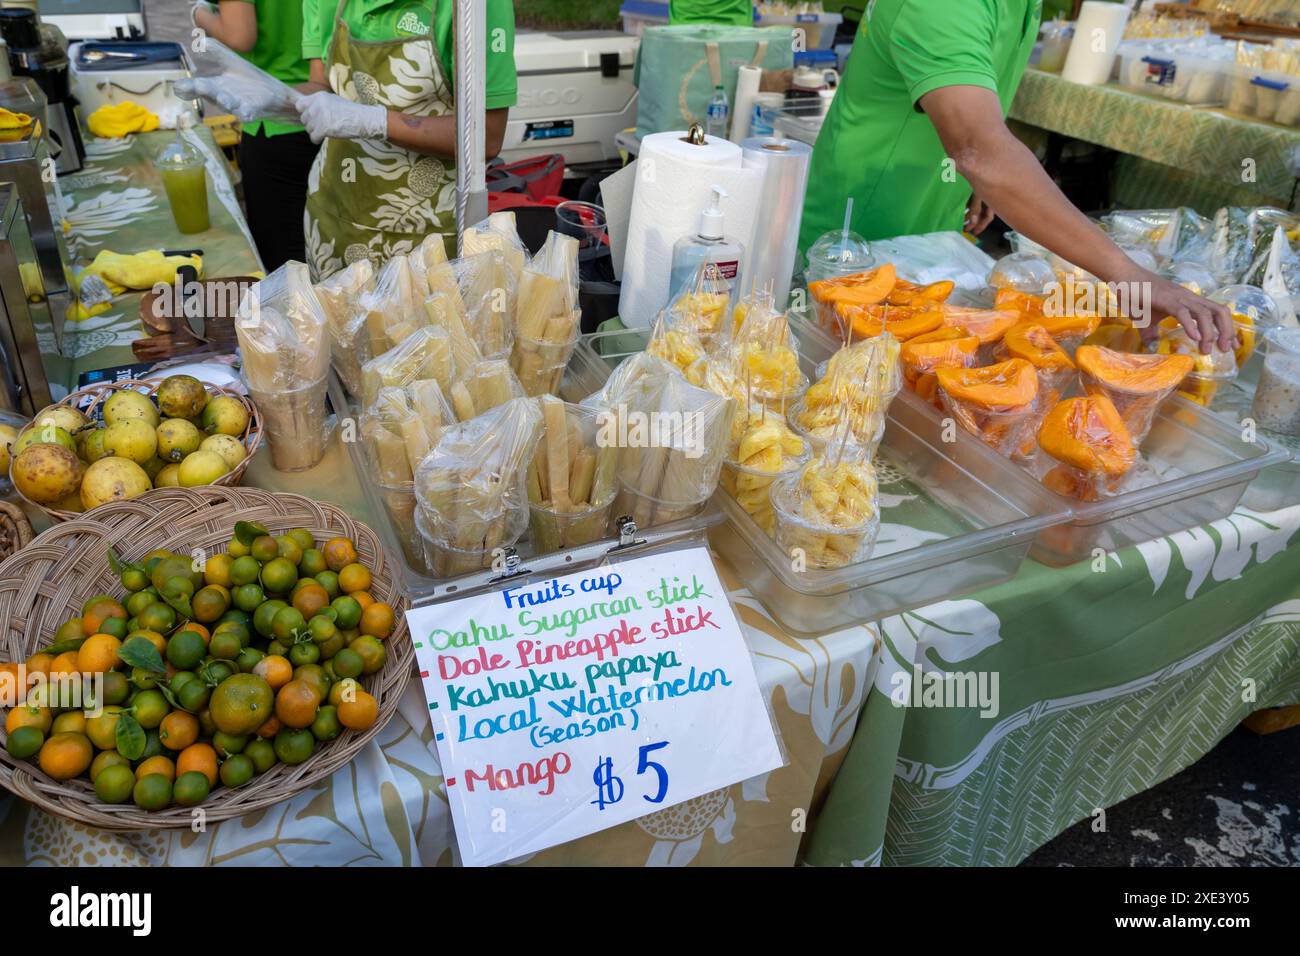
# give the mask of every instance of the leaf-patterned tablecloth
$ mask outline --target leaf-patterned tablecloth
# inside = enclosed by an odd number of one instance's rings
[[[205,833],[107,834],[46,814],[11,796],[0,796],[0,864],[120,864],[351,865],[450,864],[453,860],[454,834],[424,697],[414,680],[395,717],[374,742],[326,783],[272,809],[210,827]],[[786,635],[739,584],[729,566],[718,565],[751,650],[759,682],[776,723],[788,762],[781,769],[523,860],[532,865],[789,865],[795,862],[810,817],[845,754],[879,658],[876,630],[860,625],[814,640],[796,640]],[[331,501],[363,522],[375,523],[346,450],[336,438],[317,468],[293,474],[275,472],[263,448],[244,477],[247,484]]]
[[[1077,821],[1154,785],[1201,758],[1246,715],[1265,707],[1300,703],[1300,503],[1263,514],[1240,508],[1227,519],[1106,555],[1105,561],[1052,570],[1030,561],[1005,585],[880,621],[882,659],[855,738],[810,834],[807,858],[813,864],[1012,865]],[[999,712],[983,718],[973,709],[910,706],[917,666],[923,674],[996,673],[1000,691]]]
[[[206,277],[248,275],[262,268],[237,199],[228,165],[206,126],[186,131],[186,138],[202,150],[207,163],[210,228],[203,233],[184,235],[176,227],[154,157],[176,134],[167,130],[115,139],[86,138],[87,159],[83,170],[58,180],[68,226],[66,241],[75,266],[86,266],[103,248],[127,255],[153,249],[203,249]],[[117,297],[108,312],[80,321],[70,321],[65,325],[64,356],[72,361],[71,388],[79,372],[136,362],[130,344],[146,333],[139,315],[139,291]]]
[[[1218,199],[1229,195],[1237,205],[1290,205],[1300,170],[1300,131],[1229,114],[1221,110],[1189,105],[1132,92],[1114,85],[1090,86],[1068,82],[1058,75],[1031,68],[1026,70],[1009,113],[1012,119],[1070,137],[1093,143],[1157,164],[1167,177],[1152,172],[1140,174],[1153,186],[1171,178],[1192,189],[1194,180],[1202,180]],[[1140,191],[1130,189],[1123,195],[1128,204],[1141,204]]]

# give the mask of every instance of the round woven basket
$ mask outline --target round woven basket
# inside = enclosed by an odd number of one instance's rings
[[[141,392],[153,399],[162,381],[123,380],[116,382],[96,384],[73,392],[56,404],[77,408],[92,421],[102,419],[101,407],[115,392],[129,390]],[[243,405],[248,414],[248,424],[240,439],[246,450],[245,458],[233,469],[217,480],[214,485],[235,486],[239,484],[262,440],[262,423],[260,414],[254,403],[246,396],[237,391],[210,383],[203,383],[210,397],[224,396],[233,397]],[[57,521],[67,521],[82,517],[85,513],[60,510],[33,502],[21,494],[15,486],[15,491],[27,502]],[[100,509],[92,509],[97,516]]]
[[[34,536],[32,527],[21,507],[10,502],[0,501],[0,561],[6,559],[31,542]]]
[[[295,767],[280,764],[238,788],[217,787],[201,806],[206,822],[225,820],[273,805],[326,778],[348,763],[391,720],[413,668],[414,652],[405,624],[405,603],[394,579],[393,563],[370,528],[354,521],[336,507],[291,494],[211,486],[197,489],[160,489],[135,499],[108,504],[94,510],[93,517],[80,517],[49,529],[0,566],[0,660],[20,662],[49,643],[60,624],[79,615],[82,604],[92,595],[121,593],[120,581],[107,564],[110,547],[125,561],[135,561],[157,548],[214,554],[229,542],[236,520],[260,522],[275,535],[303,526],[320,541],[339,535],[353,540],[360,561],[372,570],[372,596],[393,606],[397,627],[385,642],[388,657],[382,670],[364,679],[364,687],[379,700],[376,722],[364,732],[345,730],[340,737],[321,745],[309,760]],[[131,804],[112,805],[99,802],[87,778],[59,782],[43,774],[33,762],[17,761],[0,748],[0,785],[45,810],[97,828],[112,830],[174,829],[191,827],[195,808],[175,807],[150,813]],[[0,727],[8,711],[0,707]]]

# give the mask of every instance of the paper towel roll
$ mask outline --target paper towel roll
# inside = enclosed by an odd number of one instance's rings
[[[1095,85],[1107,82],[1113,66],[1118,44],[1123,38],[1124,29],[1131,9],[1125,3],[1107,2],[1103,0],[1085,0],[1076,23],[1074,37],[1070,45],[1062,75],[1063,79],[1082,84]]]
[[[777,308],[785,309],[795,264],[802,211],[812,149],[808,144],[794,140],[765,136],[748,138],[742,145],[742,160],[745,170],[758,172],[762,178],[762,188],[756,203],[754,226],[747,242],[740,287],[742,295],[771,283]]]
[[[746,65],[739,67],[735,98],[734,116],[730,139],[738,145],[750,136],[751,122],[753,117],[754,105],[758,95],[762,72],[761,68]]]
[[[697,232],[701,215],[714,184],[722,186],[729,196],[720,203],[725,216],[724,233],[746,244],[753,232],[762,183],[762,171],[742,169],[742,147],[729,141],[708,136],[702,146],[688,143],[682,130],[652,134],[642,140],[629,220],[620,298],[620,318],[627,327],[648,327],[667,304],[673,246],[679,238]]]

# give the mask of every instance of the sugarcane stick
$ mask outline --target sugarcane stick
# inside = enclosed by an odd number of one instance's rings
[[[555,505],[567,505],[569,501],[568,489],[570,476],[567,419],[566,410],[563,402],[557,398],[548,396],[542,400],[542,407],[546,429],[545,443],[547,448],[547,464],[550,499]]]
[[[569,500],[576,505],[584,505],[590,502],[596,467],[596,454],[589,448],[584,447],[578,453],[573,462],[569,487]]]
[[[451,392],[452,405],[457,418],[462,422],[466,422],[475,417],[477,413],[473,399],[466,385],[462,382],[457,382],[452,385]]]
[[[412,414],[402,420],[399,426],[402,439],[412,474],[414,474],[420,463],[432,448],[432,442],[423,424],[419,418]]]
[[[616,476],[619,454],[619,449],[614,445],[604,445],[599,448],[596,455],[596,466],[593,479],[590,500],[592,504],[600,505],[607,501],[614,494]]]
[[[385,428],[379,427],[374,430],[372,439],[378,458],[377,464],[381,483],[387,485],[399,485],[411,480],[413,473],[407,456],[405,444],[395,435]]]

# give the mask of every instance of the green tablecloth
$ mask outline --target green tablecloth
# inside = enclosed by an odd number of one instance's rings
[[[187,131],[187,138],[202,149],[207,159],[210,228],[203,233],[184,235],[176,229],[163,185],[154,165],[154,157],[176,134],[167,130],[109,140],[88,138],[86,168],[59,180],[68,228],[66,238],[74,266],[86,266],[103,248],[127,255],[151,249],[201,249],[204,254],[204,274],[209,277],[247,275],[262,268],[235,193],[229,167],[206,126]],[[66,325],[63,351],[74,367],[67,385],[74,388],[76,376],[83,371],[134,363],[135,358],[129,344],[146,333],[138,313],[141,293],[135,292],[116,297],[109,312]]]
[[[1103,565],[1049,569],[1031,562],[1008,584],[884,620],[882,662],[852,745],[810,834],[807,858],[812,864],[1013,865],[1072,824],[1164,780],[1199,759],[1253,710],[1300,701],[1300,503],[1264,515],[1241,509],[1225,520],[1110,554]],[[998,713],[984,718],[974,709],[916,706],[911,687],[919,666],[923,673],[998,675]]]
[[[1013,120],[1128,154],[1116,170],[1115,197],[1129,207],[1188,205],[1211,212],[1223,205],[1291,207],[1300,170],[1300,131],[1231,114],[1219,109],[1197,107],[1129,91],[1114,85],[1090,86],[1067,82],[1058,75],[1031,68],[1026,71],[1009,113]],[[1244,178],[1244,161],[1253,161],[1253,181]]]

